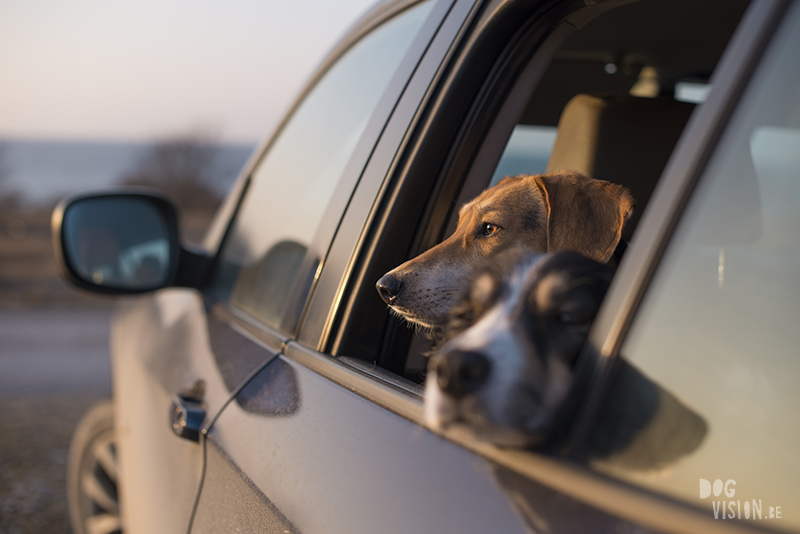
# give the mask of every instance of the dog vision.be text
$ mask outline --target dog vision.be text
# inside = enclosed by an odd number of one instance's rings
[[[781,506],[775,506],[763,507],[761,499],[753,499],[749,500],[712,500],[712,507],[715,519],[748,519],[757,520],[766,519],[781,519]],[[700,499],[705,499],[711,496],[719,497],[724,493],[725,497],[732,499],[736,493],[736,480],[730,479],[723,483],[722,479],[717,479],[712,483],[706,479],[699,479],[699,492]]]

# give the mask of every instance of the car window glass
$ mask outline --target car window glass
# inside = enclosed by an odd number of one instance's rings
[[[607,399],[585,453],[602,470],[682,499],[707,511],[711,517],[757,521],[759,527],[800,530],[800,492],[796,484],[800,473],[800,401],[798,349],[800,342],[800,140],[800,64],[796,58],[800,45],[800,5],[795,4],[765,57],[694,193],[620,352],[623,369],[611,383]],[[611,430],[616,423],[626,430]],[[621,409],[612,414],[615,401]]]
[[[371,116],[397,68],[431,10],[432,2],[428,1],[408,9],[382,25],[355,44],[332,66],[301,103],[254,171],[251,184],[240,209],[232,234],[225,244],[216,284],[218,294],[230,293],[230,302],[270,325],[278,327],[295,281],[309,274],[300,272],[301,263],[336,186]]]
[[[675,86],[675,99],[683,102],[700,103],[704,102],[707,98],[712,86],[706,83],[686,82],[678,82]]]
[[[514,129],[507,143],[490,182],[491,187],[504,177],[522,174],[533,174],[544,173],[555,141],[557,127],[518,124]]]

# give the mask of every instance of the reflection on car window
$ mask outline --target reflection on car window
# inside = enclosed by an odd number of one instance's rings
[[[405,11],[362,38],[331,68],[310,92],[276,139],[272,147],[254,171],[251,185],[239,213],[233,233],[226,243],[216,286],[223,292],[231,290],[231,302],[268,324],[278,328],[295,282],[310,275],[300,272],[301,263],[336,186],[371,116],[397,68],[430,11],[433,2],[428,1]]]
[[[675,99],[680,101],[694,103],[701,103],[705,101],[711,89],[711,84],[684,82],[678,82],[675,86]]]
[[[796,58],[800,45],[800,5],[795,4],[756,75],[694,194],[620,353],[625,360],[680,401],[685,408],[701,417],[708,427],[700,445],[672,463],[641,470],[622,467],[620,459],[633,447],[619,449],[615,456],[596,463],[599,467],[617,475],[686,500],[714,516],[761,521],[757,526],[791,530],[800,528],[800,490],[797,485],[800,468],[800,389],[797,382],[800,377],[800,327],[800,105],[800,64]],[[681,420],[673,420],[669,435],[680,436],[687,430]]]

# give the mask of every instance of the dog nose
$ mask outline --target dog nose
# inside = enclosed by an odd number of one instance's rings
[[[491,364],[489,360],[479,353],[470,351],[452,350],[437,357],[432,363],[438,385],[445,392],[457,399],[475,391],[486,382],[491,370]]]
[[[376,288],[383,301],[388,304],[392,304],[402,288],[402,283],[395,275],[388,273],[379,279],[376,284]]]

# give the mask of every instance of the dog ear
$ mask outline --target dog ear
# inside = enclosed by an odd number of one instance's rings
[[[536,184],[540,189],[548,211],[547,235],[548,251],[569,250],[579,252],[599,262],[606,263],[611,257],[620,239],[623,227],[633,211],[634,201],[628,190],[622,186],[605,181],[590,178],[578,173],[567,172],[558,174],[538,175],[532,177]]]

